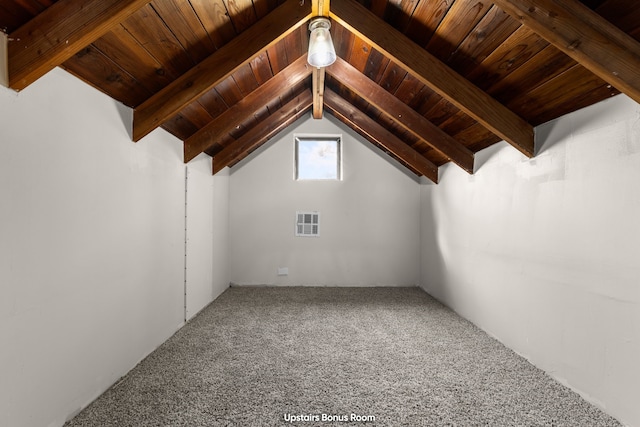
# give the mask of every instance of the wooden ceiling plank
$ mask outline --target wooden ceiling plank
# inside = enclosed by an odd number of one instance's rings
[[[494,134],[478,123],[476,122],[475,124],[464,129],[460,130],[454,134],[455,140],[461,141],[464,145],[469,147],[476,148],[478,141],[490,140],[492,144],[499,142],[499,138]]]
[[[336,53],[337,56],[344,58],[350,58],[353,45],[355,37],[353,33],[337,22],[333,21],[332,25],[330,30]]]
[[[328,73],[341,83],[378,109],[404,129],[422,140],[469,173],[473,173],[474,163],[474,154],[469,150],[407,105],[388,92],[371,80],[365,77],[344,60],[339,58],[336,62],[328,68]]]
[[[631,2],[628,0],[608,0],[603,4],[602,4],[595,9],[599,15],[608,21],[615,24],[617,28],[621,29],[632,36],[637,39],[636,35],[640,26],[640,2]]]
[[[236,36],[235,30],[222,0],[190,0],[189,2],[193,8],[209,37],[217,48],[221,47]]]
[[[385,20],[404,33],[406,30],[412,17],[416,10],[420,0],[394,0],[389,2],[386,14]]]
[[[404,32],[408,37],[420,45],[425,45],[430,39],[454,2],[454,0],[431,1],[421,0],[418,4]]]
[[[271,69],[268,56],[266,52],[263,52],[255,57],[250,63],[251,68],[253,71],[256,80],[258,84],[262,84],[268,80],[273,77],[273,73]]]
[[[116,25],[112,30],[104,35],[93,43],[94,47],[102,52],[116,63],[124,70],[134,77],[142,85],[150,92],[140,99],[132,105],[138,105],[138,103],[147,98],[154,93],[161,89],[172,81],[163,68],[162,64],[154,57],[121,25]]]
[[[301,25],[296,31],[284,38],[284,44],[288,57],[295,59],[304,53],[305,55],[308,51],[308,32],[307,25]]]
[[[510,101],[515,98],[519,97],[523,94],[514,88],[519,87],[525,88],[529,92],[565,71],[575,65],[575,61],[560,51],[551,44],[537,54],[530,60],[510,73],[487,89],[487,92],[504,104],[509,105]]]
[[[223,0],[228,13],[235,29],[238,34],[242,32],[255,23],[258,19],[252,0]]]
[[[194,102],[184,107],[181,111],[181,114],[189,118],[189,121],[194,124],[199,128],[203,127],[212,120],[212,116],[208,112],[199,102]]]
[[[267,16],[252,26],[188,71],[165,88],[148,99],[134,110],[133,140],[138,141],[165,121],[180,111],[183,106],[189,104],[204,93],[229,76],[240,67],[248,63],[257,55],[274,45],[307,21],[310,16],[310,6],[302,6],[296,1],[287,1]]]
[[[434,56],[443,61],[447,61],[468,35],[484,17],[488,12],[491,6],[491,1],[487,0],[463,1],[456,0],[447,11],[433,34],[424,47]]]
[[[147,98],[151,93],[132,76],[127,72],[121,68],[111,59],[93,45],[90,45],[83,49],[59,66],[92,86],[111,97],[118,100],[128,107],[132,107],[137,100]],[[95,85],[96,81],[104,82],[100,85]]]
[[[269,13],[269,12],[277,7],[277,1],[273,0],[253,0],[253,4],[257,18],[261,19]]]
[[[371,0],[369,8],[375,15],[381,17],[379,18],[383,18],[385,13],[388,1],[389,0]]]
[[[230,107],[234,105],[241,100],[243,96],[237,84],[232,75],[225,79],[215,86],[215,90],[219,93],[221,97],[227,106]]]
[[[391,93],[395,93],[398,88],[407,75],[407,71],[397,64],[391,61],[386,68],[381,78],[377,83],[387,91]]]
[[[353,48],[352,46],[350,58],[348,58],[349,63],[350,63],[362,73],[364,73],[365,68],[369,59],[371,52],[371,46],[367,43],[357,37],[354,37]]]
[[[254,117],[257,123],[264,121],[271,114],[268,108],[267,104],[259,110],[254,114]]]
[[[280,95],[283,87],[290,87],[294,86],[310,75],[313,68],[306,63],[306,56],[303,55],[289,66],[235,104],[189,138],[184,141],[184,163],[188,162],[209,148],[220,136],[230,132],[274,98]]]
[[[22,90],[52,69],[61,64],[100,37],[150,1],[148,0],[133,0],[129,1],[113,0],[59,0],[10,34],[9,39],[12,40],[8,47],[9,87],[15,90]]]
[[[384,54],[373,47],[371,50],[369,57],[364,69],[363,74],[369,78],[377,83],[379,83],[386,69],[390,62],[390,59],[384,55]]]
[[[410,74],[407,74],[404,79],[398,87],[394,94],[399,100],[408,105],[412,103],[417,95],[425,86],[418,80]]]
[[[494,50],[479,64],[473,70],[466,74],[466,78],[477,85],[480,89],[485,90],[498,82],[525,64],[534,56],[549,46],[548,42],[541,38],[529,28],[525,26],[520,26],[515,31]]]
[[[38,13],[41,12],[31,13],[27,10],[16,3],[10,2],[2,2],[0,5],[0,16],[2,17],[2,21],[3,28],[1,32],[6,36],[8,34],[12,32],[19,27],[22,23],[26,22]]]
[[[391,58],[432,89],[529,157],[534,156],[534,132],[532,126],[436,58],[380,19],[368,10],[353,0],[333,0],[331,17],[371,44]]]
[[[187,118],[181,114],[177,114],[163,124],[162,128],[179,139],[183,140],[187,138],[198,130],[198,127],[194,124]]]
[[[188,2],[160,1],[156,1],[152,5],[165,24],[170,28],[174,35],[194,61],[199,62],[203,60],[217,49],[199,19],[192,5]]]
[[[617,91],[604,81],[584,67],[577,64],[541,85],[530,91],[521,93],[519,97],[515,97],[508,105],[516,111],[526,111],[533,123],[537,125],[552,119],[560,111],[565,113],[592,103],[591,97],[597,92],[604,90],[604,93],[596,95],[597,99],[601,99],[616,95]],[[566,108],[559,108],[564,104]]]
[[[460,112],[456,107],[445,99],[441,98],[424,116],[426,118],[433,124],[439,128],[449,119]]]
[[[312,115],[314,119],[321,119],[323,116],[323,98],[325,83],[325,68],[315,68],[314,66],[312,74],[312,82],[313,102],[313,106]]]
[[[273,113],[232,143],[213,156],[213,175],[226,167],[235,164],[251,152],[266,142],[282,130],[286,128],[311,109],[313,101],[311,92],[307,90],[302,94],[290,101],[281,108]]]
[[[198,97],[198,102],[205,108],[212,118],[214,118],[221,114],[228,109],[228,106],[218,91],[215,88],[208,91],[199,98]]]
[[[512,18],[505,11],[493,5],[488,12],[476,26],[459,45],[446,62],[460,74],[465,76],[481,63],[511,35],[521,24]]]
[[[233,75],[234,80],[239,89],[242,96],[245,96],[261,85],[257,80],[249,63],[248,63],[243,66],[239,67]]]
[[[576,0],[566,0],[562,2],[551,0],[498,0],[494,3],[542,37],[605,81],[609,83],[640,104],[640,43]]]
[[[358,109],[327,87],[325,91],[325,103],[327,110],[331,112],[339,119],[349,124],[357,132],[375,145],[382,147],[387,150],[399,159],[424,176],[436,183],[438,179],[438,169],[436,165],[431,162],[409,145]]]
[[[134,14],[122,22],[122,26],[135,40],[139,44],[148,52],[147,54],[157,59],[162,65],[165,76],[172,80],[178,77],[195,65],[197,62],[190,56],[185,48],[164,20],[160,17],[155,9],[150,4],[141,8]]]
[[[284,40],[281,40],[273,45],[266,49],[267,56],[268,58],[272,73],[274,75],[289,65],[289,63],[286,51]]]

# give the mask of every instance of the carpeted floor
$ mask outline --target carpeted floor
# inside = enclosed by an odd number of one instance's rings
[[[329,426],[333,425],[404,426],[616,426],[620,424],[439,303],[418,288],[234,288],[228,290],[119,382],[64,426]]]

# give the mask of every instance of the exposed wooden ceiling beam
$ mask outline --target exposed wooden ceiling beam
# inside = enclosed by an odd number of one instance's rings
[[[321,119],[323,116],[323,99],[325,84],[325,75],[326,73],[325,68],[313,68],[312,77],[313,106],[312,115],[314,119]]]
[[[325,81],[325,69],[323,68],[313,70],[312,80],[313,106],[312,115],[314,119],[321,119],[323,115],[323,97]],[[312,4],[312,16],[317,17],[321,16],[329,18],[330,0],[311,0]]]
[[[307,64],[306,55],[303,55],[246,96],[193,135],[184,141],[184,163],[188,162],[213,145],[217,138],[231,131],[280,94],[283,87],[293,87],[311,74],[313,67]]]
[[[301,6],[298,1],[289,0],[277,8],[268,15],[247,29],[211,55],[143,103],[134,110],[133,139],[137,141],[159,126],[182,109],[251,60],[261,52],[273,45],[296,29],[310,18],[311,7],[308,2]]]
[[[508,142],[528,157],[534,156],[534,134],[533,127],[510,110],[467,80],[367,9],[353,0],[333,0],[330,13],[332,18],[386,55],[394,62],[402,66],[421,82],[429,87],[494,133]]]
[[[299,118],[310,110],[313,103],[312,91],[306,90],[304,92],[283,106],[258,124],[235,141],[213,156],[213,175],[228,166],[232,166],[273,137],[279,132],[295,122]]]
[[[420,174],[437,183],[438,179],[438,167],[406,143],[337,94],[328,88],[325,91],[325,105],[327,109],[340,120],[347,124],[357,132],[375,145],[382,147],[404,162]]]
[[[312,15],[315,16],[320,16],[329,17],[330,5],[330,0],[312,0]]]
[[[640,43],[630,36],[610,23],[577,0],[565,0],[561,2],[550,0],[494,0],[495,4],[592,72],[640,104]]]
[[[381,111],[404,129],[408,131],[445,156],[469,173],[473,173],[474,163],[474,156],[473,152],[457,141],[386,90],[362,74],[343,59],[338,58],[334,64],[327,69],[328,73],[341,83]]]
[[[61,64],[85,47],[92,43],[151,0],[59,0],[9,35],[8,55],[9,87],[15,90],[22,90],[52,69]]]

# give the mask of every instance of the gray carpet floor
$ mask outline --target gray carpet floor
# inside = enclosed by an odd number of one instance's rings
[[[616,426],[620,424],[468,322],[417,288],[233,288],[229,289],[115,385],[64,426],[341,426]]]

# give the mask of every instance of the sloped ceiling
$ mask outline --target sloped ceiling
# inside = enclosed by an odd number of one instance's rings
[[[183,141],[185,163],[204,152],[212,157],[214,173],[237,162],[304,114],[332,114],[415,173],[437,182],[439,166],[450,161],[472,174],[474,170],[474,153],[504,139],[525,156],[535,156],[533,127],[621,92],[640,103],[640,2],[633,0],[496,0],[267,0],[5,0],[0,3],[0,27],[7,35],[9,87],[20,91],[58,65],[117,100],[134,109],[133,140],[137,141],[159,126]],[[306,62],[309,20],[315,16],[329,16],[338,61],[325,69],[313,69]]]

